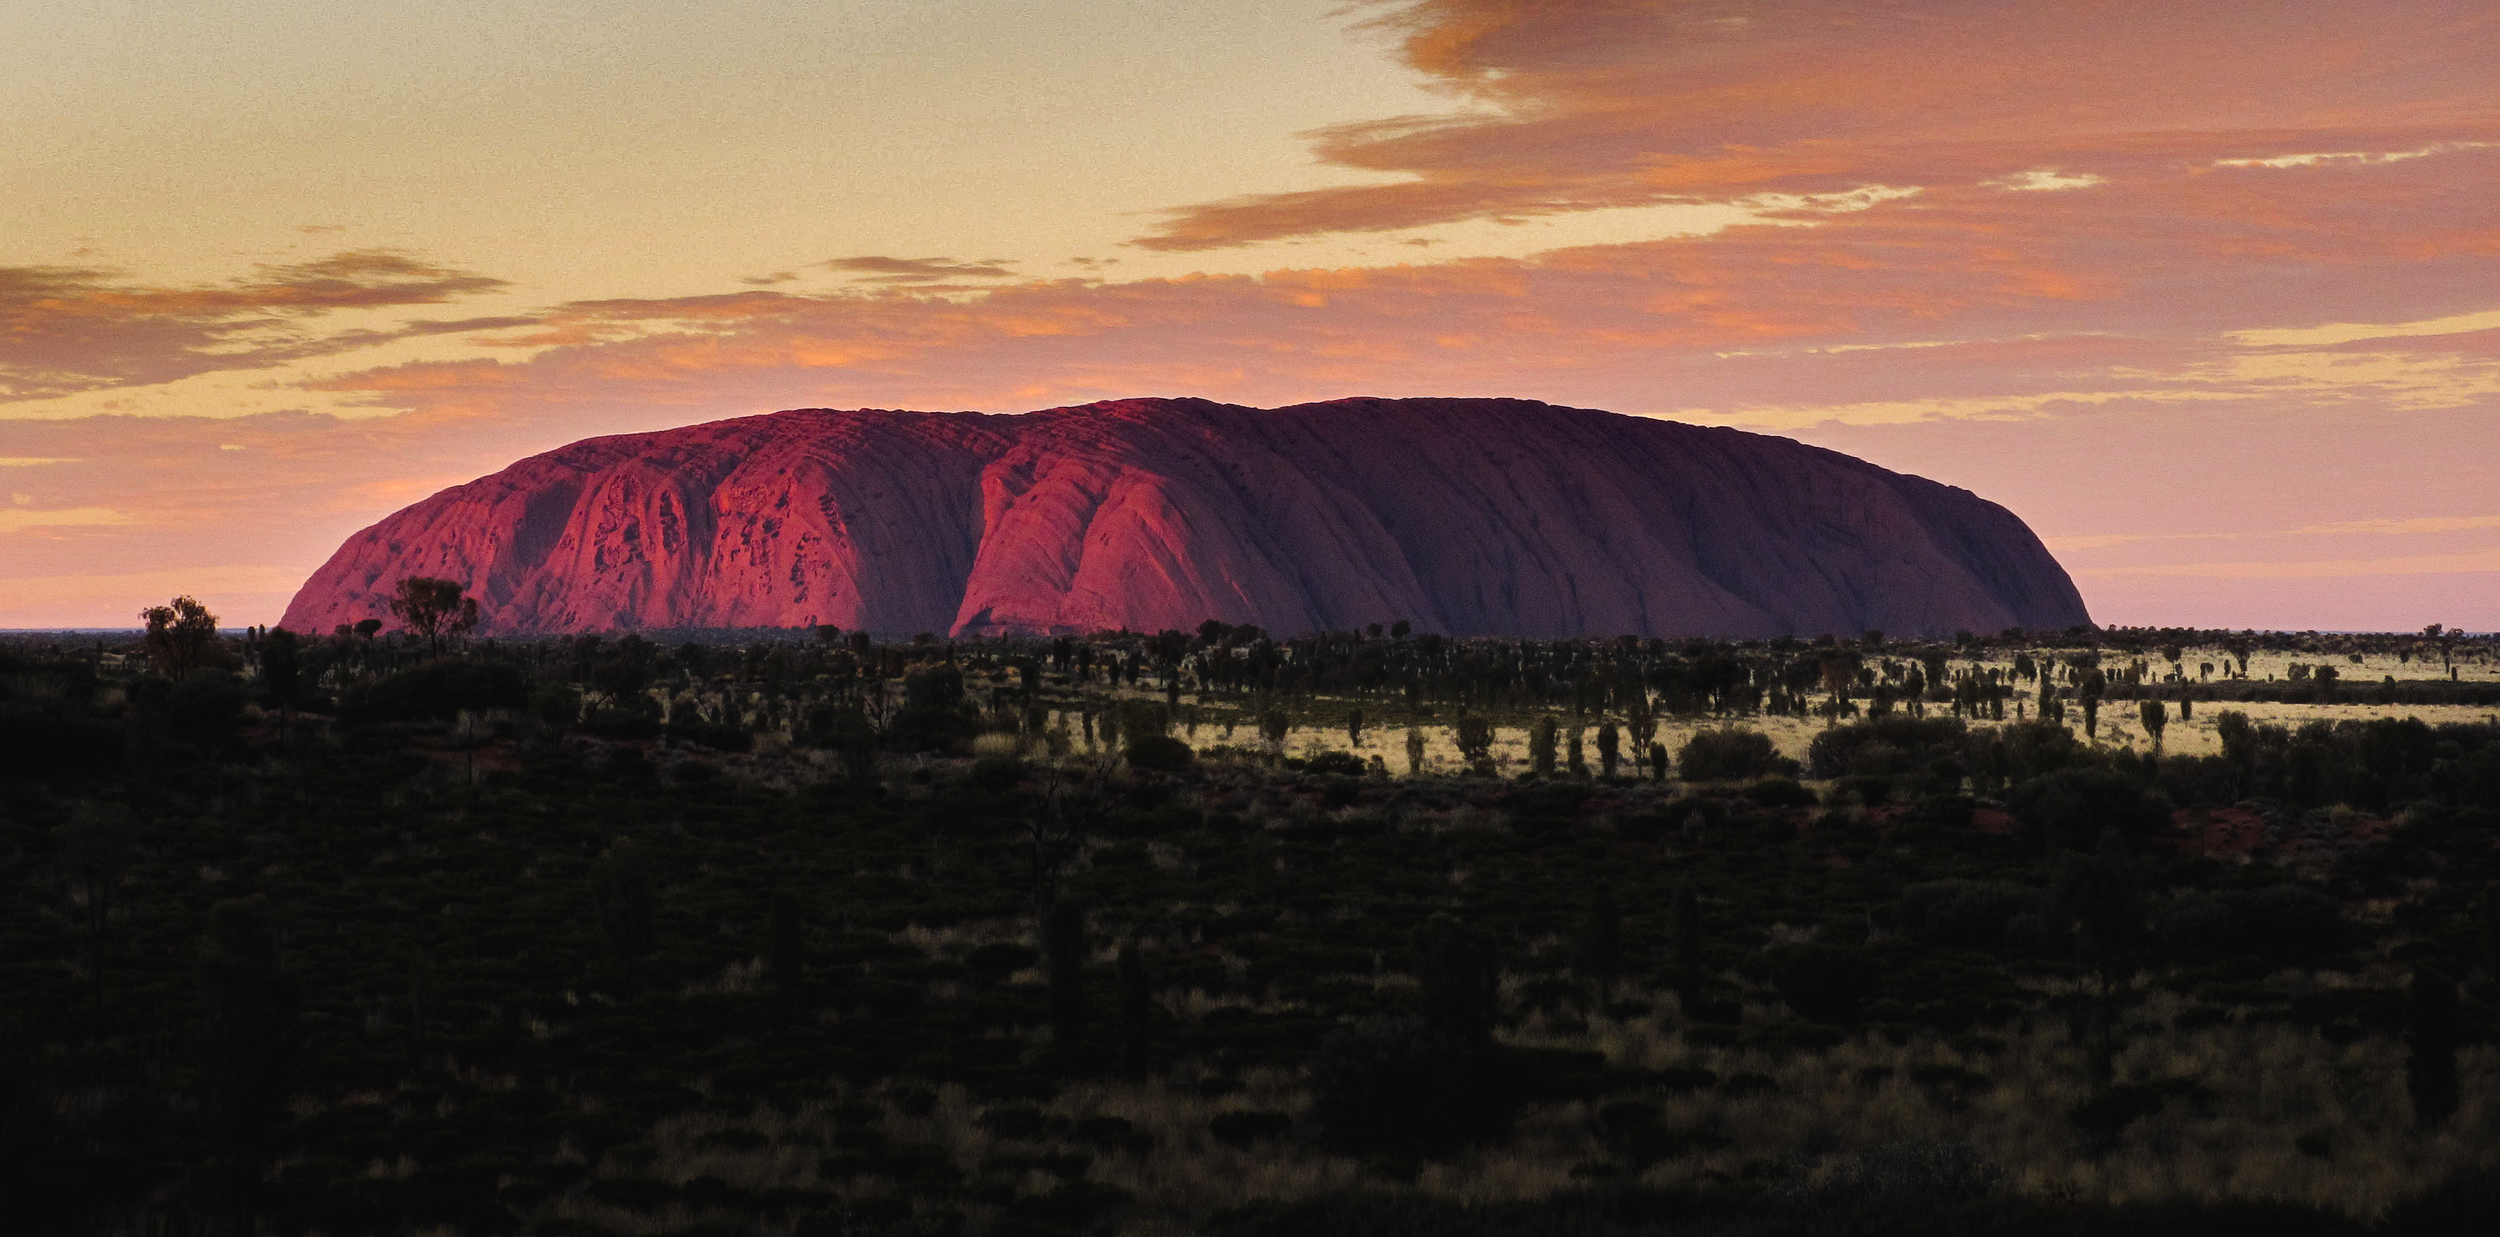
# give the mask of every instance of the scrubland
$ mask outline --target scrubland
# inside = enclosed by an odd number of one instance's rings
[[[1201,633],[947,644],[816,632],[735,642],[571,639],[426,647],[394,637],[220,640],[174,667],[140,649],[26,640],[0,654],[0,972],[12,997],[0,1044],[0,1186],[32,1232],[1045,1234],[2426,1231],[2489,1206],[2500,1112],[2500,903],[2491,889],[2500,804],[2500,689],[2488,640],[2118,632],[1920,642],[1453,641],[1358,632],[1290,643],[1215,626]],[[2293,685],[2291,663],[2351,671]]]

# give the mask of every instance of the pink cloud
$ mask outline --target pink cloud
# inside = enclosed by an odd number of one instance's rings
[[[1893,185],[1971,184],[2044,168],[2089,172],[2317,150],[2384,150],[2500,136],[2487,79],[2500,43],[2500,17],[2440,0],[2354,5],[2303,0],[2207,7],[2125,0],[2083,5],[2056,0],[1946,0],[1909,6],[1872,0],[1806,0],[1742,5],[1715,0],[1600,0],[1566,5],[1507,0],[1374,0],[1373,28],[1395,37],[1403,60],[1469,106],[1457,113],[1350,123],[1310,135],[1323,161],[1396,177],[1376,184],[1243,197],[1177,208],[1138,245],[1181,252],[1322,233],[1403,228],[1462,219],[1527,217],[1589,209]]]

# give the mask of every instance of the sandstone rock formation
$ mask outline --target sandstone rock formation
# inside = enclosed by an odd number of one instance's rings
[[[832,624],[884,633],[1187,629],[1210,617],[1289,634],[1407,618],[1422,632],[1523,635],[1799,635],[2058,628],[2090,621],[2072,582],[2019,518],[1971,493],[1779,438],[1508,399],[1351,399],[1262,410],[1191,399],[1130,399],[1021,415],[804,410],[576,443],[432,496],[351,537],[293,598],[283,625],[315,633],[378,615],[399,578],[419,574],[461,580],[479,600],[485,633]]]

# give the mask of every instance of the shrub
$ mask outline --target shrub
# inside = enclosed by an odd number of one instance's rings
[[[2045,911],[2045,899],[2039,890],[2008,882],[1951,879],[1906,886],[1896,908],[1900,931],[1925,945],[1992,950],[2004,945],[2008,925],[2018,916]]]
[[[1217,1141],[1236,1147],[1246,1147],[1257,1141],[1281,1138],[1292,1129],[1292,1118],[1285,1113],[1253,1110],[1231,1110],[1216,1115],[1210,1122],[1210,1132]]]
[[[1361,777],[1369,770],[1367,762],[1351,753],[1331,750],[1322,752],[1310,757],[1304,767],[1306,771],[1316,776]]]
[[[1447,1156],[1473,1144],[1499,1140],[1507,1135],[1515,1108],[1512,1090],[1501,1077],[1498,1049],[1434,1032],[1415,1019],[1376,1019],[1332,1033],[1324,1043],[1312,1070],[1313,1116],[1331,1146],[1344,1152]]]
[[[1760,806],[1777,809],[1815,806],[1819,801],[1813,792],[1791,777],[1770,777],[1757,782],[1747,790],[1748,797]]]
[[[352,724],[397,721],[449,720],[462,710],[521,709],[529,703],[528,685],[517,667],[504,662],[445,657],[383,678],[360,690],[351,689],[340,701],[342,721]],[[656,724],[657,703],[637,693],[630,698],[651,706],[652,720]]]
[[[2007,800],[2014,816],[2033,839],[2075,851],[2093,851],[2104,828],[2115,828],[2130,849],[2140,851],[2146,842],[2170,831],[2171,805],[2167,798],[2122,775],[2105,769],[2073,768],[2038,776],[2015,788]]]
[[[1024,945],[1008,943],[991,943],[976,948],[967,955],[965,963],[977,976],[992,983],[1001,983],[1018,972],[1036,965],[1040,956],[1037,951]]]
[[[1809,746],[1807,764],[1813,776],[1827,779],[1854,775],[1888,777],[1914,771],[1958,752],[1968,732],[1960,718],[1916,718],[1897,713],[1856,723],[1833,727],[1820,732]]]
[[[1903,1142],[1880,1145],[1851,1156],[1836,1158],[1789,1191],[1790,1196],[1815,1207],[1838,1209],[1880,1205],[1952,1204],[1978,1199],[1992,1192],[2004,1173],[1965,1143]]]
[[[1150,771],[1176,773],[1188,769],[1195,759],[1193,751],[1185,741],[1164,735],[1147,733],[1134,735],[1126,747],[1125,758],[1132,768]]]
[[[1780,757],[1768,735],[1742,727],[1731,726],[1699,730],[1680,748],[1676,765],[1686,781],[1722,781],[1754,779],[1775,773],[1793,775],[1797,770],[1796,763]]]
[[[2252,956],[2273,965],[2310,965],[2347,943],[2348,930],[2337,901],[2325,895],[2297,886],[2283,885],[2270,888],[2183,892],[2162,907],[2155,920],[2155,932],[2177,958],[2191,963],[2205,963]]]
[[[1790,1008],[1810,1021],[1846,1025],[1856,1021],[1863,1003],[1874,994],[1879,979],[1874,960],[1865,950],[1815,942],[1789,947],[1775,962],[1774,984]]]

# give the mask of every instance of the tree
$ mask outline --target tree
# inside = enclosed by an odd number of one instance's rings
[[[1559,728],[1555,719],[1549,715],[1539,716],[1531,731],[1528,742],[1528,752],[1532,768],[1540,776],[1552,776],[1556,770],[1557,763]]]
[[[1449,913],[1437,913],[1414,933],[1413,941],[1425,1020],[1431,1030],[1455,1043],[1478,1045],[1488,1039],[1497,1016],[1499,973],[1482,938]]]
[[[1349,709],[1345,724],[1350,747],[1362,747],[1362,736],[1365,718],[1362,709]]]
[[[787,890],[775,891],[770,908],[770,936],[765,970],[768,982],[777,990],[785,994],[796,993],[803,982],[805,969],[804,925],[798,898]]]
[[[631,975],[630,964],[639,961],[651,949],[656,908],[656,895],[649,862],[641,848],[629,839],[614,843],[592,866],[591,877],[594,912],[602,940],[612,961],[619,965],[620,974]]]
[[[1124,940],[1117,956],[1121,1019],[1120,1076],[1135,1081],[1143,1081],[1149,1072],[1151,1061],[1151,1039],[1152,987],[1134,939]]]
[[[1599,1006],[1611,1001],[1615,982],[1621,971],[1621,914],[1610,886],[1601,882],[1592,893],[1575,950],[1573,969],[1578,978],[1592,990]]]
[[[2098,851],[2090,856],[2070,852],[2059,863],[2052,883],[2051,902],[2071,927],[2078,962],[2097,984],[2091,1031],[2091,1082],[2096,1092],[2107,1091],[2115,1049],[2115,1028],[2125,980],[2133,972],[2135,950],[2144,929],[2145,907],[2127,846],[2116,827],[2103,830]]]
[[[476,599],[466,597],[464,587],[453,580],[412,576],[399,580],[396,594],[389,602],[390,612],[413,633],[426,641],[431,652],[439,654],[444,640],[467,633],[477,626],[479,615]]]
[[[1685,1014],[1690,1017],[1698,1004],[1705,975],[1703,930],[1696,887],[1689,880],[1677,883],[1672,895],[1669,909],[1671,958],[1671,980]]]
[[[1410,725],[1407,731],[1405,744],[1410,776],[1421,775],[1426,749],[1426,741],[1420,729]]]
[[[1049,1007],[1053,1045],[1063,1052],[1071,1051],[1081,1042],[1088,1017],[1083,981],[1084,965],[1089,951],[1086,918],[1081,908],[1069,900],[1055,901],[1043,919],[1043,942],[1049,992]]]
[[[296,634],[281,626],[269,630],[259,642],[259,657],[262,682],[280,709],[282,735],[291,725],[292,704],[300,688],[301,668],[301,642]]]
[[[2418,1126],[2426,1129],[2438,1127],[2456,1112],[2460,1104],[2457,1053],[2465,1035],[2456,984],[2446,977],[2426,969],[2415,973],[2407,993],[2407,1040],[2406,1083]]]
[[[1611,781],[1617,774],[1620,754],[1620,732],[1614,721],[1606,721],[1598,729],[1596,743],[1603,776]]]
[[[179,683],[193,670],[207,664],[218,640],[216,616],[194,598],[187,595],[174,598],[168,605],[146,608],[139,613],[145,625],[142,645],[154,669],[166,678]]]
[[[252,1232],[259,1183],[289,1096],[297,1031],[298,990],[295,980],[279,963],[276,938],[263,898],[224,901],[213,906],[198,968],[205,1018],[201,1036],[212,1126],[225,1163],[224,1187],[238,1231]]]
[[[2139,703],[2139,717],[2150,738],[2156,755],[2160,753],[2167,722],[2167,709],[2160,699],[2148,698]]]
[[[1567,747],[1568,751],[1567,769],[1573,777],[1585,777],[1588,772],[1585,753],[1584,727],[1575,723],[1569,731]]]
[[[1261,736],[1274,752],[1282,753],[1292,728],[1291,717],[1281,709],[1269,709],[1260,716],[1259,723]]]
[[[1480,716],[1461,716],[1453,728],[1453,741],[1472,772],[1490,776],[1494,771],[1491,749],[1494,738],[1492,725]]]
[[[64,874],[80,902],[88,938],[89,966],[96,1017],[100,1025],[105,1011],[105,945],[114,897],[135,854],[135,839],[124,813],[114,808],[87,806],[54,832],[55,849]]]

